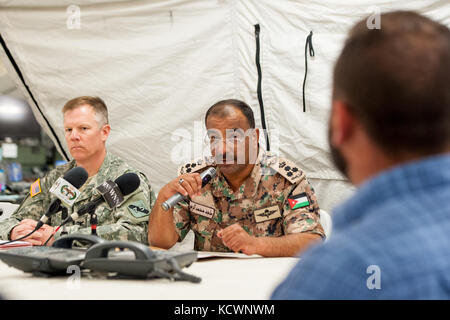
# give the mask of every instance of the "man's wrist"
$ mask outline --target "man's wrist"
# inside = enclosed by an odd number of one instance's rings
[[[19,225],[17,224],[18,225],[14,225],[9,231],[7,235],[7,239],[10,241],[12,240],[11,238],[13,230],[15,230],[13,229]]]
[[[264,239],[265,238],[261,237],[252,236],[253,240],[253,245],[255,253],[255,254],[259,254],[262,255],[262,251],[263,253],[265,242],[264,244]]]

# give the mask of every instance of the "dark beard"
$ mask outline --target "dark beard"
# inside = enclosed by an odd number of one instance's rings
[[[329,147],[331,152],[332,160],[336,168],[348,179],[347,164],[347,163],[341,152],[334,146],[332,145],[331,140],[331,135],[332,131],[331,127],[331,123],[330,122],[328,129],[328,141]]]

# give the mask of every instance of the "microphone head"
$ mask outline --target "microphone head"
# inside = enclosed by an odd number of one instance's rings
[[[88,178],[88,174],[86,170],[84,168],[80,167],[75,167],[67,171],[63,177],[63,179],[67,181],[71,184],[76,188],[78,189],[86,182]]]
[[[122,193],[123,196],[125,196],[132,193],[133,192],[139,187],[140,183],[140,179],[137,174],[133,173],[125,173],[116,179],[115,182],[119,188]]]
[[[211,179],[215,177],[216,173],[216,169],[212,167],[209,168],[201,173],[200,176],[202,180],[202,187],[204,187]]]

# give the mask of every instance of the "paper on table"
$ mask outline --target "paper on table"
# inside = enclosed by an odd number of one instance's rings
[[[10,242],[5,240],[0,240],[0,250],[5,249],[16,247],[25,247],[32,246],[32,244],[28,242],[24,241],[18,241],[3,245],[3,243]]]
[[[254,258],[260,258],[263,256],[256,254],[250,255],[242,254],[244,253],[224,252],[219,252],[201,251],[197,251],[198,254],[197,258],[199,259],[212,258],[239,258],[243,259]]]

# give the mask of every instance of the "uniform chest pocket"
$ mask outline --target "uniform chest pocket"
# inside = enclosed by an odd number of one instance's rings
[[[99,225],[102,224],[104,224],[111,223],[113,219],[112,219],[111,215],[113,214],[113,210],[109,209],[106,204],[104,205],[99,206],[95,212],[97,215],[97,221]],[[90,219],[90,217],[87,218]]]

